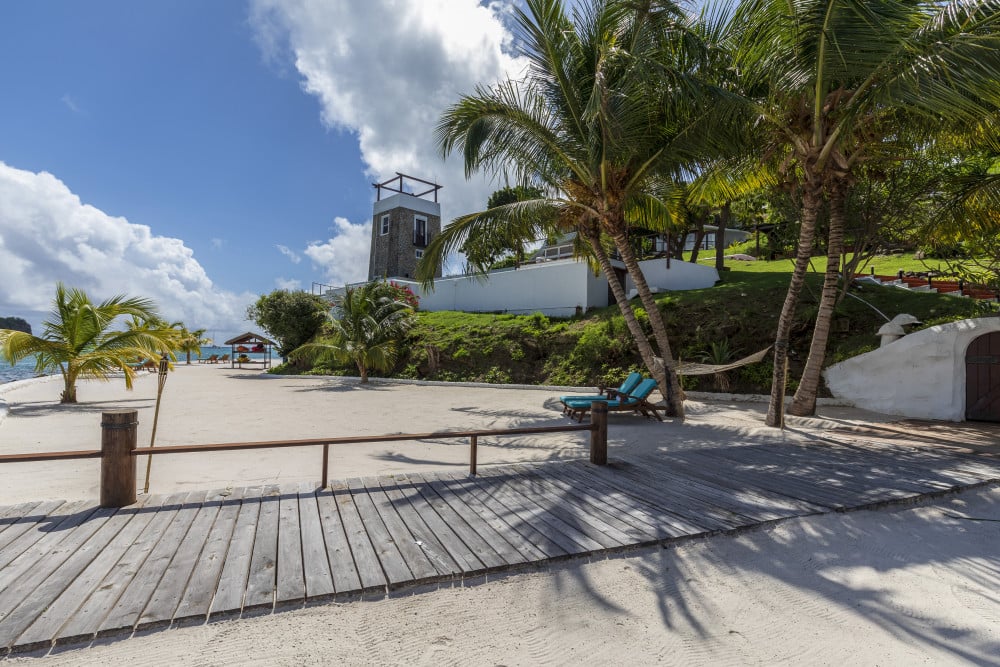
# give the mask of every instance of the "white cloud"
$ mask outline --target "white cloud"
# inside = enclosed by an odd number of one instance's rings
[[[303,89],[320,100],[324,123],[356,133],[369,177],[381,181],[393,176],[397,171],[441,183],[442,218],[446,222],[461,214],[482,209],[496,186],[479,177],[466,182],[460,155],[443,162],[434,141],[434,129],[443,111],[463,94],[471,94],[477,85],[486,85],[523,71],[525,65],[506,53],[511,37],[500,19],[512,4],[507,0],[484,5],[477,0],[423,0],[414,3],[395,0],[370,0],[363,3],[331,2],[327,0],[252,0],[251,20],[264,53],[271,60],[280,60],[286,47],[302,80]],[[322,246],[310,246],[317,255]]]
[[[69,93],[65,93],[60,99],[63,104],[74,113],[82,113],[81,109],[73,97]]]
[[[275,279],[276,287],[281,290],[298,291],[301,287],[301,281],[294,279],[288,279],[281,277]]]
[[[289,248],[287,246],[279,244],[275,246],[279,251],[282,254],[289,258],[292,263],[297,264],[301,262],[301,257]]]
[[[211,238],[210,241],[211,247],[214,249],[220,249],[224,246],[225,242],[222,238]]]
[[[333,237],[324,242],[315,241],[308,244],[304,252],[324,274],[324,280],[335,286],[367,280],[371,237],[371,232],[369,223],[353,224],[342,216],[334,219]]]
[[[230,293],[217,288],[182,240],[154,235],[148,226],[130,223],[124,218],[111,216],[92,206],[84,204],[63,182],[47,172],[36,173],[13,168],[0,161],[0,310],[46,312],[50,310],[56,281],[83,289],[96,301],[121,293],[151,298],[158,304],[161,314],[169,320],[182,320],[190,327],[237,331],[247,328],[244,319],[246,307],[256,295]]]

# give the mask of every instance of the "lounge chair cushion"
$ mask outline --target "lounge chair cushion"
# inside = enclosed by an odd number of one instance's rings
[[[642,374],[638,372],[633,372],[627,377],[615,392],[619,395],[629,395],[642,380]],[[606,400],[610,397],[606,395],[603,394],[599,395],[568,395],[560,396],[560,400],[564,403],[571,401],[583,401]]]

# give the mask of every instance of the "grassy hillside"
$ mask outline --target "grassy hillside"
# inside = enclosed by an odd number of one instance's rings
[[[393,376],[452,381],[574,385],[617,384],[631,369],[643,370],[616,306],[575,318],[556,320],[538,314],[530,316],[473,314],[450,312],[421,312]],[[688,361],[722,363],[745,356],[770,345],[789,280],[789,272],[724,271],[722,283],[712,288],[659,295],[658,301],[670,332],[674,355]],[[937,294],[912,292],[896,288],[864,286],[850,292],[872,306],[848,296],[837,308],[828,357],[829,364],[875,348],[880,344],[875,332],[885,321],[874,309],[890,317],[905,311],[924,321],[924,326],[983,314],[995,306]],[[731,372],[721,381],[717,376],[685,377],[686,388],[702,390],[727,390],[758,393],[769,391],[772,365],[766,360]],[[793,389],[808,352],[809,336],[816,312],[822,276],[811,274],[796,315],[791,352],[791,384]],[[354,375],[353,368],[317,368],[313,372]]]

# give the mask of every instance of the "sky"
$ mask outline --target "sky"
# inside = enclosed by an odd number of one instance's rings
[[[476,88],[524,72],[524,62],[511,54],[510,0],[367,0],[361,3],[344,0],[174,0],[168,3],[136,3],[131,0],[0,2],[0,316],[24,316],[36,329],[50,309],[56,281],[86,290],[95,301],[121,293],[151,297],[167,319],[206,329],[218,339],[256,327],[245,319],[246,307],[260,295],[278,289],[311,289],[313,281],[333,285],[366,279],[374,184],[401,172],[441,183],[442,219],[481,209],[497,184],[482,177],[466,180],[460,156],[442,159],[434,141],[434,128],[443,110]]]

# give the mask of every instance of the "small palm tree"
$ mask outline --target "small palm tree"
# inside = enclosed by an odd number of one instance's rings
[[[207,329],[197,329],[191,332],[181,323],[177,350],[186,354],[186,364],[190,366],[192,352],[201,356],[201,346],[208,344],[208,340],[204,335]]]
[[[128,390],[132,388],[134,372],[129,363],[139,357],[159,357],[159,351],[173,348],[174,336],[169,330],[159,327],[126,328],[122,330],[111,330],[113,324],[118,317],[132,317],[140,322],[159,321],[152,300],[119,295],[98,304],[93,303],[84,291],[66,287],[60,282],[56,289],[53,311],[43,325],[43,335],[38,336],[11,330],[0,330],[0,355],[12,364],[31,355],[35,356],[37,374],[58,369],[65,381],[60,403],[77,403],[76,383],[81,378],[108,379],[112,373],[123,372]]]
[[[331,358],[340,363],[356,363],[362,383],[368,383],[369,370],[387,371],[395,364],[402,339],[413,323],[411,306],[400,298],[396,288],[384,282],[372,282],[356,288],[346,288],[344,294],[337,298],[330,316],[330,327],[333,333],[329,338],[303,345],[294,351],[291,356],[319,360]]]

